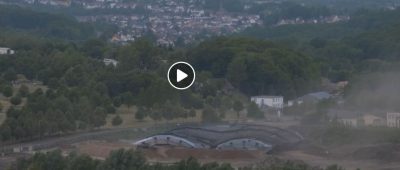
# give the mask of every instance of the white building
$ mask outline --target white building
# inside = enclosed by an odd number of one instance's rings
[[[257,104],[257,105],[260,109],[269,111],[276,112],[278,117],[281,117],[281,113],[284,105],[284,100],[283,96],[253,96],[252,98],[251,96],[251,101]]]
[[[11,55],[15,53],[15,51],[9,48],[4,47],[0,47],[0,55],[7,55],[7,54]]]
[[[283,96],[253,96],[252,98],[251,96],[251,101],[255,103],[261,108],[267,108],[282,109],[284,103]]]
[[[106,66],[113,65],[115,67],[120,63],[116,60],[107,58],[104,58],[103,61]]]
[[[400,128],[400,113],[391,112],[393,113],[388,112],[387,115],[387,127]]]

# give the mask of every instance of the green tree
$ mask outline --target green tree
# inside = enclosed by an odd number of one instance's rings
[[[111,170],[109,169],[118,170],[139,170],[146,169],[146,160],[145,158],[140,152],[132,150],[126,150],[120,149],[122,150],[113,151],[100,167],[99,170]]]
[[[122,93],[122,97],[121,95],[123,103],[129,107],[133,106],[134,104],[134,96],[131,94],[133,93],[127,92],[123,94]]]
[[[27,97],[29,93],[29,89],[28,86],[24,85],[21,85],[19,89],[19,90],[18,94],[22,97]]]
[[[228,71],[228,78],[236,87],[240,87],[241,83],[247,79],[247,68],[244,58],[236,58],[229,64]]]
[[[17,74],[13,68],[10,68],[6,71],[5,71],[3,76],[5,80],[10,81],[16,80],[17,78]]]
[[[17,96],[12,97],[10,100],[11,104],[16,105],[20,105],[22,101],[21,97],[17,95]]]
[[[163,116],[161,113],[161,112],[158,108],[156,109],[153,108],[150,114],[149,115],[152,120],[156,122],[154,123],[156,123],[161,120],[162,120]]]
[[[116,113],[116,109],[113,105],[109,104],[108,104],[105,106],[107,113],[111,114],[115,114]]]
[[[7,85],[8,86],[4,86],[2,89],[2,92],[5,97],[11,97],[13,95],[13,91],[12,87]]]
[[[93,160],[90,156],[86,155],[77,155],[73,153],[72,153],[65,159],[67,159],[66,161],[68,162],[65,170],[96,170],[98,165],[99,165],[99,161]]]
[[[247,115],[252,118],[258,119],[259,118],[264,118],[264,114],[263,113],[259,108],[254,102],[250,102],[250,103],[247,108],[247,113],[248,113]]]
[[[122,118],[118,115],[116,115],[112,120],[112,125],[114,126],[118,126],[122,124],[123,122]]]
[[[237,114],[237,115],[238,120],[240,116],[240,112],[244,109],[243,103],[241,101],[237,100],[233,103],[233,108],[235,112],[236,110]]]
[[[114,98],[113,101],[113,105],[116,107],[120,107],[121,106],[123,101],[122,102],[122,97],[118,96]]]
[[[135,114],[135,119],[139,121],[141,121],[145,118],[147,114],[147,110],[143,107],[139,107],[136,113]]]
[[[220,117],[218,115],[212,107],[207,105],[207,107],[206,105],[202,112],[202,121],[205,122],[216,122],[220,121]]]
[[[98,107],[94,110],[94,113],[88,116],[92,117],[91,118],[90,122],[94,127],[98,127],[102,126],[106,124],[106,112],[104,108]]]

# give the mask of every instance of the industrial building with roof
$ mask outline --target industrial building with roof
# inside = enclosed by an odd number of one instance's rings
[[[175,129],[148,137],[135,142],[134,144],[138,147],[150,147],[158,145],[168,145],[178,147],[205,149],[232,150],[238,149],[243,150],[262,150],[267,152],[278,146],[284,146],[296,144],[303,140],[302,136],[296,132],[271,126],[240,124],[242,125],[235,124],[237,125],[220,125],[198,126],[187,126],[179,127]]]

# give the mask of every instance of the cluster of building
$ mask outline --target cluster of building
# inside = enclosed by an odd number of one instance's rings
[[[19,0],[25,3],[32,4],[48,5],[57,6],[70,6],[72,1],[70,0]]]
[[[347,110],[335,108],[327,110],[326,116],[329,122],[334,122],[339,123],[346,126],[351,127],[379,127],[400,128],[400,112],[386,111],[371,111],[351,110]],[[289,100],[285,103],[283,96],[255,96],[251,97],[251,101],[257,104],[257,105],[261,110],[270,115],[273,114],[277,114],[280,118],[284,109],[297,106],[311,105],[315,106],[322,101],[332,99],[338,104],[343,104],[343,102],[338,95],[329,92],[323,91],[318,92],[310,93],[295,99]],[[343,87],[343,83],[347,84],[347,82],[341,82],[337,84]]]
[[[87,15],[83,16],[77,16],[78,20],[84,22],[104,21],[119,26],[119,31],[112,37],[111,41],[116,42],[120,42],[133,41],[137,38],[150,34],[156,38],[158,45],[173,46],[177,43],[186,44],[199,39],[214,35],[222,35],[230,33],[238,32],[254,25],[263,24],[259,15],[241,13],[232,13],[221,11],[211,11],[204,9],[193,1],[187,1],[189,2],[170,0],[161,0],[145,4],[136,4],[132,3],[116,2],[115,8],[119,7],[127,9],[144,8],[145,14],[132,13],[128,14]],[[98,8],[109,8],[106,3]]]
[[[276,26],[287,25],[306,24],[311,24],[328,23],[333,23],[350,20],[350,16],[343,16],[337,15],[334,15],[330,16],[322,17],[310,19],[297,18],[293,19],[283,19],[279,21],[276,25]]]
[[[228,12],[224,10],[209,10],[204,7],[204,1],[200,0],[190,0],[186,1],[172,0],[133,1],[119,0],[16,0],[13,4],[22,3],[59,6],[78,8],[89,11],[83,14],[74,16],[81,22],[95,22],[97,21],[109,23],[118,27],[118,31],[111,39],[112,42],[122,43],[134,40],[144,36],[149,36],[156,39],[159,45],[168,46],[174,46],[176,43],[181,44],[186,44],[197,40],[201,40],[214,35],[223,35],[240,31],[252,26],[263,24],[259,15],[242,12]],[[99,10],[108,12],[94,12]]]
[[[337,110],[330,110],[328,113],[328,117],[331,122],[334,121],[342,124],[349,127],[381,127],[396,128],[400,128],[400,113],[398,112],[388,112],[380,111],[368,113],[364,112],[357,111]]]
[[[286,107],[291,107],[301,105],[307,103],[312,104],[316,104],[320,102],[321,101],[329,99],[333,97],[333,95],[327,92],[323,91],[319,92],[316,92],[307,94],[298,98],[292,100],[288,100],[286,104],[283,96],[270,96],[266,95],[262,96],[252,96],[250,100],[256,104],[263,111],[271,113],[275,113],[280,117],[285,106]]]

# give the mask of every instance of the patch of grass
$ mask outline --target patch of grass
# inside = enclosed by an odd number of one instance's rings
[[[12,86],[13,90],[13,96],[16,96],[18,93],[21,86],[24,85],[28,87],[30,93],[34,92],[35,91],[40,88],[41,89],[45,92],[46,90],[47,92],[48,87],[41,84],[43,83],[40,82],[25,82],[15,85]],[[7,111],[12,105],[10,102],[11,97],[7,98],[0,94],[0,103],[2,104],[3,108],[0,112],[0,125],[5,121],[6,117],[6,113]],[[20,105],[16,106],[18,108],[22,107],[26,104],[27,100],[26,98],[22,98],[22,101]],[[21,81],[27,81],[27,79],[22,75],[18,75],[18,80]]]

